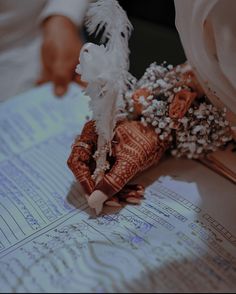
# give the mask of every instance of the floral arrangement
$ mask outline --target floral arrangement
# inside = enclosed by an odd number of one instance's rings
[[[155,63],[151,64],[142,77],[133,88],[126,92],[125,96],[126,104],[126,109],[129,119],[138,119],[146,126],[151,125],[161,140],[169,140],[171,143],[170,147],[172,155],[179,157],[184,156],[195,159],[209,152],[217,150],[221,146],[232,140],[231,130],[228,122],[225,117],[226,115],[226,108],[222,112],[212,105],[197,82],[193,73],[189,65],[178,66],[175,68],[165,62],[159,66]],[[183,109],[181,110],[182,105],[181,98],[183,95],[188,96],[189,100],[183,102]],[[176,108],[181,111],[176,116]]]

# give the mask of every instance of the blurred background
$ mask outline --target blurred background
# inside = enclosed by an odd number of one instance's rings
[[[130,58],[130,71],[135,77],[140,78],[143,74],[145,70],[151,63],[155,61],[159,64],[166,60],[170,64],[176,65],[185,62],[186,58],[182,47],[178,33],[175,26],[175,11],[174,0],[118,0],[120,4],[126,12],[134,28],[130,41],[130,49],[131,53]],[[92,37],[88,37],[89,41],[97,43],[98,41]]]
[[[127,13],[134,27],[134,30],[130,42],[130,46],[131,54],[130,58],[131,66],[130,70],[137,78],[141,77],[148,65],[153,62],[161,63],[165,60],[169,63],[175,65],[185,61],[185,57],[175,24],[175,13],[174,0],[132,0],[118,0]]]

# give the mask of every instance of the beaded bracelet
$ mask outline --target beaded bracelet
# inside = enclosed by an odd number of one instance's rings
[[[175,68],[165,62],[159,66],[155,63],[151,64],[140,81],[138,81],[134,88],[126,93],[125,98],[128,118],[133,119],[139,119],[145,126],[151,125],[161,140],[167,140],[171,141],[171,154],[178,157],[185,156],[189,158],[197,158],[209,152],[214,151],[225,144],[232,139],[231,130],[229,123],[226,119],[226,109],[221,111],[211,104],[198,84],[194,84],[192,79],[193,75],[187,65],[183,67],[179,66]],[[189,101],[185,101],[183,111],[176,116],[171,113],[174,104],[178,110],[182,106],[176,104],[182,100],[175,101],[177,97],[188,93],[189,93]]]

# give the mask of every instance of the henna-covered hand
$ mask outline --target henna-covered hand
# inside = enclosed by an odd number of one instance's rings
[[[127,184],[135,175],[153,165],[159,162],[159,161],[169,146],[170,142],[168,137],[164,140],[160,140],[153,127],[149,125],[145,126],[139,121],[130,121],[126,120],[119,123],[116,128],[114,138],[112,142],[112,156],[108,158],[111,168],[99,182],[95,183],[92,177],[96,164],[93,155],[97,148],[97,137],[94,120],[86,123],[82,132],[73,145],[71,154],[68,160],[68,165],[85,190],[90,207],[95,208],[97,213],[101,211],[104,202],[111,206],[120,206],[120,201],[126,201],[130,203],[140,203],[140,200],[144,193],[144,189],[139,185],[126,186]],[[197,93],[186,90],[182,90],[176,94],[169,108],[169,116],[176,120],[176,130],[178,127],[178,118],[182,118],[195,98]],[[148,96],[145,90],[140,90],[135,94],[139,95]]]
[[[122,121],[116,128],[112,149],[112,155],[114,162],[109,172],[107,172],[101,181],[95,186],[95,190],[100,190],[110,198],[120,191],[135,175],[151,166],[159,161],[169,144],[169,140],[161,141],[151,126],[144,126],[140,121]]]
[[[92,198],[87,197],[90,206],[93,206],[93,192],[98,190],[102,192],[101,197],[109,206],[120,206],[120,201],[126,201],[130,203],[140,203],[140,199],[144,193],[144,188],[139,185],[126,185],[135,175],[158,162],[164,153],[168,146],[168,140],[164,141],[160,140],[152,127],[147,127],[138,121],[123,121],[117,126],[112,144],[112,155],[109,159],[111,164],[111,168],[99,183],[95,184],[92,175],[95,168],[95,163],[93,156],[96,149],[97,137],[94,121],[86,123],[82,132],[73,145],[71,154],[68,160],[68,165],[71,170],[84,189],[88,197],[92,192]]]

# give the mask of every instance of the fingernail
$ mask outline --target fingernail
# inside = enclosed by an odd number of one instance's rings
[[[104,204],[111,207],[121,207],[123,206],[119,203],[114,201],[108,201]]]
[[[66,89],[62,86],[57,86],[55,89],[55,93],[57,96],[61,96],[65,94]]]
[[[134,197],[130,197],[126,199],[127,202],[133,204],[140,204],[141,203],[140,199]]]
[[[140,196],[144,196],[145,191],[143,190],[139,190],[135,192]]]

